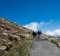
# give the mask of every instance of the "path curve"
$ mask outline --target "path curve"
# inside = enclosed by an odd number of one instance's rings
[[[34,38],[33,40],[34,40],[32,47],[31,46],[30,56],[60,56],[60,49],[53,44],[47,40],[38,38]]]

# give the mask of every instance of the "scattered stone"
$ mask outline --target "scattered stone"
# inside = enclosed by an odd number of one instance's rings
[[[29,29],[22,27],[24,26],[19,26],[19,25],[7,20],[3,18],[1,18],[0,21],[0,56],[19,56],[19,51],[18,50],[23,39],[24,42],[25,37],[29,37],[30,31],[27,30]],[[31,31],[31,33],[32,33],[32,32]],[[26,46],[27,48],[27,45]]]
[[[7,42],[7,40],[6,39],[2,39],[2,41]]]
[[[5,33],[1,33],[6,36],[9,34]]]
[[[8,39],[11,41],[13,41],[13,38],[10,34]]]
[[[54,38],[48,38],[49,41],[54,40],[56,39]]]
[[[10,49],[13,45],[13,43],[9,42],[7,43],[6,44],[7,49],[6,47],[7,52],[9,49],[10,51]]]
[[[10,27],[6,27],[6,30],[10,31],[11,30]]]
[[[18,36],[14,35],[15,42],[16,41],[20,41],[20,39],[21,41],[20,36]]]
[[[29,38],[30,34],[25,34],[24,36],[28,38]]]
[[[8,47],[5,46],[2,46],[1,45],[0,50],[4,50]]]
[[[20,27],[18,28],[22,29],[24,28]]]
[[[20,41],[21,39],[21,37],[19,36],[10,34],[9,37],[10,40],[13,41],[11,40]]]
[[[58,41],[59,46],[60,48],[60,43]]]
[[[25,37],[25,36],[21,34],[19,35],[23,40]]]

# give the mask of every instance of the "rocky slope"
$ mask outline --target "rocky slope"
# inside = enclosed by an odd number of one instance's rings
[[[28,53],[30,49],[31,44],[33,39],[32,38],[32,30],[26,28],[21,26],[16,23],[9,21],[4,18],[0,17],[0,56],[28,56],[29,53]],[[50,41],[49,44],[51,42],[58,46],[59,48],[60,46],[60,39],[54,38],[52,37],[54,36],[48,36],[44,34],[42,34],[41,38],[46,40],[43,41],[47,42],[45,41],[47,40]],[[40,43],[41,42],[42,45],[42,42],[45,43],[42,41],[38,42]],[[38,46],[39,46],[39,45],[37,42]],[[37,50],[38,50],[38,49],[37,48]]]
[[[59,48],[60,48],[60,38],[52,36],[50,36],[43,34],[43,37],[54,44]]]
[[[31,35],[32,31],[31,30],[21,26],[16,23],[14,23],[5,19],[1,17],[0,18],[0,56],[19,56],[19,50],[18,52],[21,42],[23,43],[22,40],[27,39],[31,39],[32,37],[32,33]],[[21,54],[20,56],[22,56]]]

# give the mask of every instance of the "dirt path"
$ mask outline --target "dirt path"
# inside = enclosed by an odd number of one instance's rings
[[[32,47],[31,46],[30,56],[60,56],[60,49],[59,49],[53,44],[47,40],[38,38],[34,38],[33,40],[34,40]]]

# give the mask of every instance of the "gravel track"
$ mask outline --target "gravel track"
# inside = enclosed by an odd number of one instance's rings
[[[34,38],[33,41],[34,39],[33,44],[31,48],[30,55],[31,56],[60,56],[60,49],[53,44],[47,40],[38,38]]]

